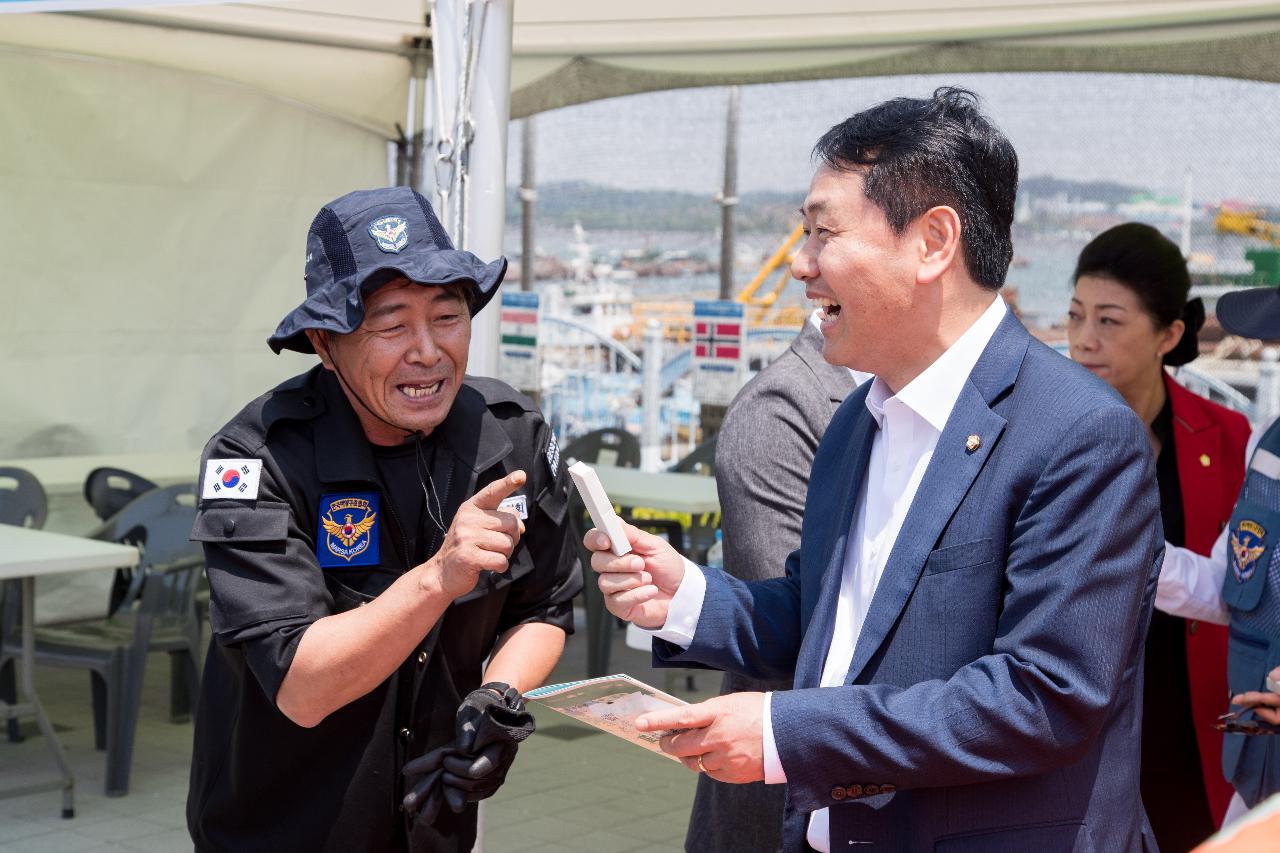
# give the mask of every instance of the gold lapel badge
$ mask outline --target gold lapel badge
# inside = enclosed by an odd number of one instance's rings
[[[1211,457],[1207,454],[1203,454],[1199,457],[1199,461],[1202,467],[1210,467],[1211,463]]]
[[[972,453],[981,447],[981,437],[977,434],[972,434],[967,437],[965,445],[967,452]]]

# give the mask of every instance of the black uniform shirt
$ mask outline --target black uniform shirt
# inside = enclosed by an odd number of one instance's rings
[[[199,851],[402,851],[409,844],[398,804],[404,793],[399,772],[406,760],[452,740],[455,710],[463,697],[481,683],[482,665],[500,634],[522,623],[545,622],[572,631],[571,601],[583,583],[566,517],[569,480],[549,430],[532,401],[496,380],[467,377],[445,421],[424,441],[422,450],[447,528],[462,501],[514,470],[525,470],[526,528],[505,574],[483,573],[474,591],[455,601],[398,671],[367,695],[336,711],[311,730],[294,724],[278,710],[274,701],[305,628],[320,618],[362,606],[437,548],[441,540],[427,516],[407,549],[400,530],[420,523],[412,507],[424,507],[421,492],[404,496],[405,482],[420,490],[416,470],[408,474],[396,464],[417,464],[413,455],[375,454],[333,374],[318,367],[253,401],[209,442],[202,460],[233,459],[262,460],[256,499],[202,498],[192,536],[205,546],[210,588],[211,643],[200,697],[187,820]],[[458,817],[447,810],[415,848],[470,851],[475,832],[474,807]]]

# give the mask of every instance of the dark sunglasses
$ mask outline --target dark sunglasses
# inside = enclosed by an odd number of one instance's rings
[[[1251,713],[1253,709],[1245,707],[1219,716],[1213,726],[1216,730],[1226,733],[1239,734],[1251,736],[1280,734],[1280,727],[1254,718],[1241,719],[1242,715]]]

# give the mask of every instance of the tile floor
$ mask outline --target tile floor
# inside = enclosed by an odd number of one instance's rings
[[[696,777],[674,762],[648,753],[546,710],[538,718],[539,732],[524,745],[503,789],[483,809],[481,849],[549,853],[553,851],[591,851],[598,853],[651,853],[681,851]],[[191,724],[173,725],[166,720],[168,664],[163,655],[151,655],[129,795],[110,799],[102,794],[104,754],[94,751],[88,675],[83,671],[37,667],[37,686],[77,777],[75,819],[60,818],[60,794],[54,791],[0,800],[0,853],[105,853],[109,851],[168,853],[192,850],[184,819],[191,746]],[[0,733],[0,788],[56,777],[56,768],[32,722],[24,724],[27,740],[11,745]],[[611,667],[663,687],[668,674],[648,668],[648,655],[626,648],[618,630]],[[580,678],[585,671],[585,630],[572,639],[553,680]],[[719,686],[719,675],[700,673],[692,696],[682,676],[671,679],[675,693],[694,699],[712,694]]]

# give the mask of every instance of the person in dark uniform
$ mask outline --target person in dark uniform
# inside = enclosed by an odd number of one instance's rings
[[[497,380],[465,376],[472,316],[492,298],[506,270],[505,258],[488,264],[451,245],[426,199],[405,187],[350,193],[322,208],[307,236],[306,300],[283,320],[268,342],[272,349],[316,353],[322,363],[251,402],[210,440],[204,451],[194,539],[204,543],[210,588],[211,642],[199,705],[187,816],[197,851],[470,851],[476,834],[476,799],[491,794],[504,778],[516,745],[496,753],[467,797],[416,822],[401,806],[416,780],[401,771],[433,749],[456,753],[464,718],[542,683],[561,654],[582,575],[565,524],[569,482],[552,433],[532,401]]]

